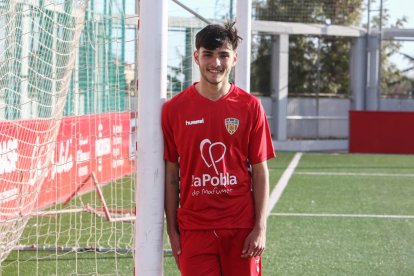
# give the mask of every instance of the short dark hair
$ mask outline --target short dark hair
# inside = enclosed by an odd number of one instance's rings
[[[213,50],[218,48],[222,46],[227,42],[232,45],[233,50],[237,49],[239,43],[242,39],[238,34],[238,32],[234,25],[235,25],[235,22],[227,22],[223,24],[225,25],[213,24],[208,25],[201,30],[196,34],[196,49],[198,50],[203,47],[209,50]]]

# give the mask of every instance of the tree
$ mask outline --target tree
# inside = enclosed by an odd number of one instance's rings
[[[349,90],[349,59],[350,43],[349,39],[337,37],[330,37],[290,36],[289,45],[289,85],[288,90],[290,95],[294,94],[307,95],[316,93],[321,94],[347,95]],[[352,25],[359,23],[362,12],[362,0],[323,0],[315,1],[293,0],[268,0],[256,2],[255,13],[255,19],[290,22],[299,22],[325,24]],[[271,36],[260,36],[253,48],[256,52],[253,57],[252,68],[252,91],[259,91],[265,95],[270,95],[270,74]]]

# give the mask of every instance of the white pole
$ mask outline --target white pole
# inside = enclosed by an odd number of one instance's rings
[[[153,0],[149,1],[139,1],[140,5],[138,74],[138,128],[137,141],[138,145],[137,156],[137,183],[136,194],[135,275],[144,276],[158,276],[163,274],[163,234],[164,214],[163,210],[164,202],[164,172],[163,149],[163,140],[161,126],[161,109],[166,97],[167,63],[168,0]]]
[[[237,0],[236,15],[236,27],[238,28],[239,34],[243,39],[242,43],[239,46],[237,51],[239,56],[237,64],[235,70],[235,84],[250,93],[250,68],[251,46],[251,28],[252,6],[252,0]]]

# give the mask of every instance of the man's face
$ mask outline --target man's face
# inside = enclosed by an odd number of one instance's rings
[[[209,50],[203,47],[196,51],[194,53],[195,62],[199,65],[202,81],[206,81],[211,84],[216,85],[223,83],[227,83],[231,69],[236,63],[237,59],[237,54],[232,48],[231,43],[224,43],[223,46],[214,50]]]

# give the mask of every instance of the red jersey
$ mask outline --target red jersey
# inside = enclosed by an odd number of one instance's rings
[[[253,196],[251,184],[251,177],[248,164],[256,164],[274,157],[275,155],[271,137],[265,113],[258,99],[232,84],[229,92],[217,101],[212,101],[200,95],[193,85],[171,99],[164,105],[162,115],[162,125],[164,136],[164,159],[179,164],[180,172],[180,205],[177,215],[180,229],[193,230],[207,229],[252,228],[255,221]]]

